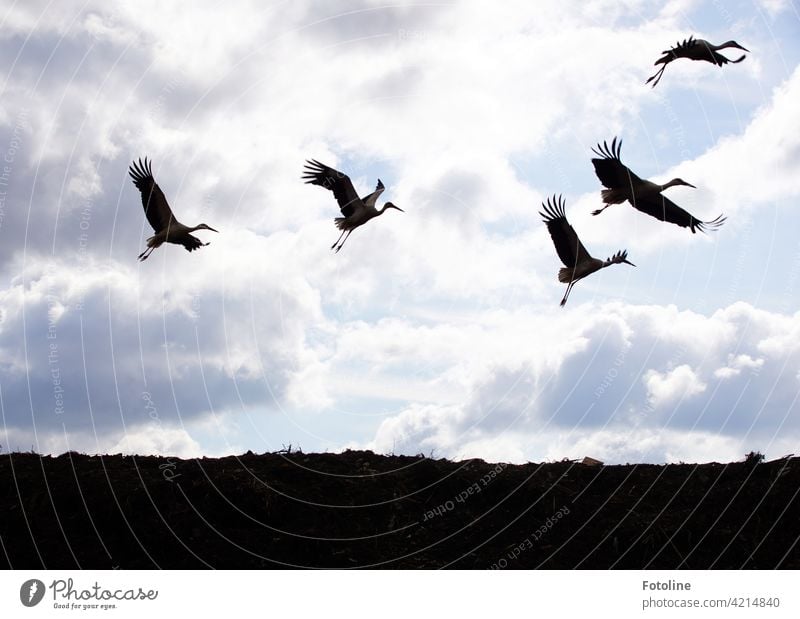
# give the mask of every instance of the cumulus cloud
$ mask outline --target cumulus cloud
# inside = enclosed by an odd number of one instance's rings
[[[306,330],[321,320],[317,295],[285,269],[282,278],[271,277],[270,248],[258,250],[268,261],[243,273],[230,266],[238,262],[235,253],[253,251],[253,247],[240,240],[238,244],[220,243],[223,257],[206,256],[205,267],[199,271],[185,270],[185,276],[176,280],[171,269],[142,273],[120,264],[104,265],[92,261],[77,267],[50,261],[29,263],[22,275],[0,294],[0,366],[3,370],[4,423],[5,429],[30,429],[44,437],[49,433],[81,433],[96,437],[95,449],[104,449],[124,430],[140,437],[139,428],[155,421],[170,429],[217,411],[279,408],[296,373],[301,376],[306,363],[314,363],[315,353],[306,347]],[[170,268],[182,261],[176,257]],[[260,282],[255,288],[251,276]]]
[[[653,407],[659,408],[687,399],[706,390],[706,386],[688,365],[684,364],[664,373],[649,369],[643,378],[646,386],[649,401]]]
[[[647,304],[673,301],[679,289],[659,290],[660,265],[603,273],[580,284],[566,313],[550,311],[563,290],[554,277],[559,265],[537,211],[544,195],[566,193],[570,219],[597,256],[624,248],[674,264],[714,259],[712,244],[645,218],[591,217],[599,189],[588,160],[593,142],[625,131],[641,145],[627,154],[664,177],[690,167],[703,213],[724,210],[736,234],[736,216],[790,202],[798,194],[797,143],[783,128],[796,121],[798,75],[762,75],[755,60],[724,76],[737,93],[762,76],[768,100],[739,106],[737,130],[699,142],[687,134],[684,145],[640,126],[664,126],[680,80],[665,81],[657,94],[641,85],[665,42],[685,36],[685,23],[699,7],[693,2],[508,3],[491,9],[472,1],[436,6],[354,0],[343,3],[296,2],[277,11],[246,1],[226,8],[223,20],[215,3],[200,3],[189,11],[145,3],[133,9],[90,1],[79,11],[36,1],[13,7],[0,34],[0,50],[15,63],[1,69],[0,156],[14,146],[0,206],[0,366],[6,442],[27,447],[176,451],[189,455],[209,448],[192,434],[216,412],[266,415],[313,409],[334,417],[346,410],[343,434],[378,448],[520,458],[574,454],[576,446],[612,457],[684,457],[679,432],[692,432],[696,443],[730,453],[748,429],[741,407],[755,408],[768,429],[793,405],[787,391],[777,388],[763,408],[763,381],[790,368],[798,333],[795,317],[713,299],[701,312]],[[356,232],[340,254],[330,255],[336,206],[329,192],[299,182],[303,160],[309,156],[345,170],[363,195],[382,178],[386,197],[402,207]],[[132,158],[152,157],[156,177],[181,222],[210,224],[222,233],[201,233],[212,245],[190,255],[177,246],[162,247],[144,264],[134,262],[150,232],[126,169]],[[697,282],[680,282],[681,301],[696,298]],[[701,67],[688,66],[689,88],[703,85]],[[152,402],[164,435],[153,430]],[[632,306],[606,303],[632,296]],[[650,406],[646,423],[635,415]],[[745,344],[736,338],[746,324]]]
[[[144,454],[149,455],[175,456],[181,458],[195,458],[204,455],[202,448],[185,430],[176,428],[166,428],[156,425],[140,428],[132,432],[126,432],[120,440],[108,449],[108,453],[118,453],[138,455]]]
[[[517,460],[539,460],[560,455],[590,455],[613,462],[634,461],[643,458],[656,461],[728,459],[755,448],[779,456],[800,438],[800,425],[796,422],[797,367],[800,362],[800,345],[785,334],[800,322],[800,314],[788,316],[759,311],[744,303],[738,303],[705,316],[673,307],[606,305],[593,312],[583,305],[574,320],[551,316],[516,315],[506,324],[496,325],[487,339],[503,338],[503,330],[514,331],[523,323],[523,331],[547,330],[550,337],[564,343],[561,348],[523,348],[515,361],[493,359],[481,351],[481,342],[469,337],[448,347],[452,352],[448,373],[467,377],[461,385],[462,403],[414,405],[384,420],[370,444],[373,448],[413,452],[436,450],[444,455],[470,457],[490,444]],[[775,355],[768,354],[764,344],[778,337],[784,346],[771,348]],[[431,347],[438,334],[427,332],[426,339]],[[465,369],[472,362],[480,369]]]
[[[668,173],[691,175],[701,181],[703,188],[696,195],[696,201],[708,206],[709,212],[724,211],[730,214],[742,214],[764,203],[773,203],[800,193],[800,138],[784,129],[800,122],[800,114],[795,103],[800,95],[800,67],[797,67],[786,82],[778,87],[764,106],[759,110],[741,135],[724,136],[716,145],[701,156],[678,167]]]
[[[753,372],[758,372],[764,365],[764,358],[753,358],[746,354],[741,354],[737,355],[729,354],[727,365],[718,369],[714,372],[714,376],[718,378],[729,378],[740,375],[743,370],[749,370]]]

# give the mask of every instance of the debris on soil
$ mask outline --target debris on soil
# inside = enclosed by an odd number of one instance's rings
[[[381,456],[368,451],[349,451],[339,454],[308,454],[288,449],[278,453],[192,459],[133,456],[87,456],[72,452],[55,457],[26,453],[0,453],[0,566],[18,569],[135,568],[432,568],[493,569],[568,568],[617,569],[800,568],[800,459],[788,457],[766,463],[752,455],[745,462],[665,465],[607,465],[567,461],[524,465],[494,464],[475,459],[458,462],[415,456]]]

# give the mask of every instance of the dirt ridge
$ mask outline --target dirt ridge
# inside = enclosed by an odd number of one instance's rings
[[[418,456],[385,456],[366,451],[346,451],[340,454],[273,453],[197,459],[111,455],[91,456],[71,452],[55,457],[26,453],[0,454],[0,564],[14,569],[121,568],[440,568],[485,569],[800,568],[800,459],[788,457],[770,462],[591,466],[570,461],[516,465],[470,460],[455,462]]]

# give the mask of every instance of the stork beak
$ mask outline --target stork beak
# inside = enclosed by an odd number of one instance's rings
[[[692,187],[690,188],[695,188],[697,187],[687,182],[683,183],[687,186]]]
[[[207,229],[218,233],[219,231],[209,226],[207,226]]]
[[[738,48],[749,53],[751,51],[746,48],[740,45],[737,45]]]
[[[632,266],[636,267],[636,265],[626,259],[622,261],[623,262]]]
[[[404,210],[400,208],[393,205],[393,209],[394,208],[399,211],[404,212],[405,212]]]

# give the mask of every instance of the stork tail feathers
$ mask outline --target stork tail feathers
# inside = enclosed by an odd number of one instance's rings
[[[558,270],[558,278],[559,282],[564,283],[571,283],[575,270],[574,268],[570,267],[564,267]]]
[[[627,198],[624,194],[624,192],[622,192],[617,189],[605,189],[601,191],[601,198],[605,204],[620,204],[624,202]]]

